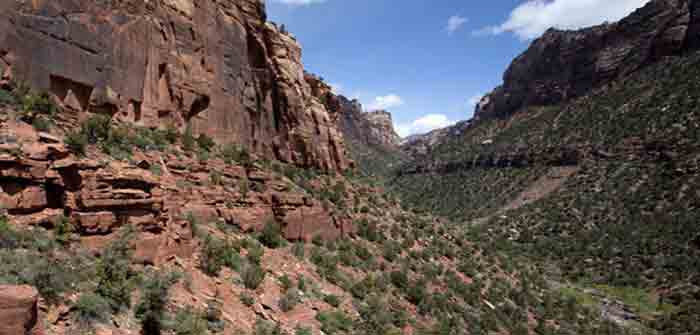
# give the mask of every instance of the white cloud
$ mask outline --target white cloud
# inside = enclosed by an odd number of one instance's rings
[[[450,17],[447,22],[447,27],[446,29],[449,35],[455,32],[461,28],[468,20],[467,18],[457,15]]]
[[[428,114],[412,122],[404,124],[396,124],[395,127],[398,134],[402,137],[406,137],[411,135],[427,133],[433,130],[447,127],[456,123],[456,121],[450,120],[446,115],[440,114]]]
[[[374,101],[367,107],[371,110],[383,110],[402,106],[404,103],[403,99],[399,96],[395,94],[391,94],[384,96],[379,96],[375,97]]]
[[[523,40],[533,39],[539,36],[551,27],[562,29],[577,29],[607,22],[617,21],[628,15],[636,9],[645,5],[650,0],[529,0],[514,9],[510,14],[508,20],[497,26],[487,27],[475,32],[476,35],[493,34],[495,35],[510,32],[516,35]]]
[[[271,1],[285,4],[295,6],[301,6],[308,5],[325,2],[327,0],[271,0]]]

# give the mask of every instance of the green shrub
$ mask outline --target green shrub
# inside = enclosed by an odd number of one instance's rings
[[[297,287],[298,288],[300,292],[306,292],[307,290],[307,283],[306,279],[303,275],[299,275]]]
[[[292,282],[288,275],[285,274],[279,278],[280,282],[280,287],[281,285],[282,290],[286,292],[288,290],[292,287]]]
[[[51,116],[55,115],[58,111],[58,107],[53,102],[51,98],[48,93],[44,92],[42,93],[38,93],[30,91],[20,97],[21,108],[23,112],[28,113],[33,112],[46,115]]]
[[[51,129],[52,125],[51,121],[50,121],[46,118],[42,116],[36,116],[32,121],[32,126],[38,131],[44,132],[48,132]]]
[[[121,232],[118,238],[114,241],[103,251],[102,256],[97,263],[97,270],[96,274],[97,284],[96,293],[108,300],[114,311],[118,311],[123,307],[130,307],[131,303],[131,299],[129,294],[124,294],[124,292],[130,292],[132,288],[131,278],[133,274],[130,268],[132,251],[130,244],[133,238],[134,233],[132,229],[127,228]]]
[[[77,312],[77,318],[80,323],[90,325],[96,322],[107,322],[112,311],[109,301],[108,301],[98,294],[90,293],[85,293],[80,295],[75,307]]]
[[[401,290],[405,290],[408,287],[409,283],[409,279],[406,273],[406,271],[394,271],[390,273],[390,277],[392,284],[396,287]]]
[[[255,300],[254,296],[247,292],[242,292],[239,297],[240,301],[246,306],[249,307],[251,307],[255,304]]]
[[[238,248],[230,242],[225,242],[217,239],[208,234],[204,240],[202,248],[202,254],[200,258],[200,268],[207,274],[214,276],[218,275],[219,272],[223,266],[227,266],[233,270],[240,271],[241,261]]]
[[[143,333],[148,334],[159,335],[164,328],[166,318],[165,309],[168,299],[170,287],[178,281],[178,275],[171,273],[165,274],[159,273],[155,273],[146,280],[142,293],[141,300],[136,308],[136,316],[141,321]]]
[[[322,236],[323,235],[317,234],[312,237],[312,243],[317,246],[319,246],[319,247],[324,245],[324,240]]]
[[[81,124],[81,132],[86,137],[88,144],[97,144],[98,142],[106,140],[109,136],[111,128],[111,118],[107,116],[98,114],[91,116]]]
[[[297,325],[295,329],[295,335],[312,335],[312,329],[307,327],[303,327],[299,325]]]
[[[251,263],[244,267],[241,276],[245,287],[249,289],[254,290],[258,288],[265,278],[266,272],[259,264]]]
[[[272,324],[271,322],[260,319],[259,318],[256,322],[254,330],[254,335],[282,335],[284,334],[281,328],[280,324]]]
[[[200,268],[207,274],[214,276],[218,275],[219,272],[223,266],[223,257],[224,249],[222,243],[218,240],[214,239],[211,235],[207,235],[203,243],[202,250],[202,254],[200,258]]]
[[[83,157],[86,153],[86,149],[88,142],[88,137],[83,132],[79,131],[72,131],[67,133],[65,137],[64,142],[69,150],[74,153]]]
[[[299,259],[302,260],[305,258],[305,244],[302,242],[296,242],[292,247],[292,254]]]
[[[171,123],[168,123],[165,130],[164,131],[164,136],[166,141],[171,144],[175,144],[179,138],[180,137],[180,133],[176,126],[175,127],[174,123],[170,122]]]
[[[211,150],[216,144],[214,140],[206,135],[206,134],[203,133],[199,135],[197,139],[197,143],[199,147],[200,148],[208,152],[212,151]]]
[[[280,298],[279,306],[283,312],[288,312],[292,310],[301,302],[301,298],[298,289],[292,288],[287,291],[281,299]]]
[[[245,240],[249,242],[247,242],[247,246],[246,248],[248,253],[247,256],[247,260],[252,263],[258,265],[260,264],[264,255],[265,250],[261,244],[254,240]]]
[[[51,303],[59,302],[63,293],[70,290],[77,280],[75,270],[70,267],[74,265],[68,262],[68,260],[51,256],[47,257],[42,255],[42,258],[24,265],[22,277],[24,282],[35,287],[44,298]]]
[[[331,294],[327,294],[329,295],[325,295],[323,300],[328,304],[336,308],[340,306],[341,302],[340,296],[339,298],[338,296]]]
[[[12,94],[12,92],[0,88],[0,104],[12,105],[17,103],[16,97]]]
[[[208,334],[208,330],[207,323],[200,313],[194,310],[190,307],[186,308],[180,309],[176,314],[172,328],[176,335],[204,335]]]
[[[321,329],[327,334],[331,335],[336,334],[340,332],[347,332],[351,330],[354,324],[353,320],[340,310],[334,310],[332,311],[323,311],[317,314],[316,318],[321,324]]]
[[[246,149],[234,144],[228,144],[223,147],[221,154],[223,159],[227,164],[231,164],[235,162],[239,163],[244,166],[249,166],[251,162],[251,158],[250,155]]]
[[[60,243],[65,245],[70,243],[73,239],[73,234],[75,230],[74,226],[67,217],[61,215],[55,222],[54,234],[56,241]]]
[[[192,128],[190,124],[188,124],[186,128],[185,132],[182,138],[182,145],[184,150],[188,152],[191,152],[195,150],[196,143],[196,139],[194,138]]]
[[[272,219],[271,219],[266,222],[260,235],[258,239],[262,244],[269,248],[275,249],[284,246],[285,242],[286,242],[282,236],[282,232],[281,225],[276,222]]]

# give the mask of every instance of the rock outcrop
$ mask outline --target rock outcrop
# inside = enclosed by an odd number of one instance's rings
[[[37,335],[42,334],[39,324],[38,309],[38,304],[39,294],[35,288],[28,286],[22,286],[0,285],[0,335]]]
[[[327,109],[306,80],[301,61],[301,48],[295,38],[266,20],[263,0],[228,0],[218,1],[170,0],[144,1],[137,0],[97,2],[82,0],[25,1],[9,0],[0,3],[0,70],[4,80],[23,81],[36,89],[49,91],[81,121],[89,113],[110,114],[116,120],[153,128],[173,125],[183,129],[190,124],[195,134],[204,133],[223,143],[241,144],[263,157],[328,171],[342,171],[349,167],[342,136],[336,126],[337,115]]]
[[[356,100],[349,100],[343,96],[337,96],[339,103],[342,116],[340,120],[340,127],[345,135],[347,140],[357,142],[364,145],[373,146],[389,149],[396,149],[401,141],[400,137],[396,132],[393,126],[392,116],[389,112],[382,110],[364,112],[361,104]]]
[[[0,206],[15,224],[52,227],[65,218],[74,225],[78,233],[89,240],[98,240],[115,232],[121,227],[128,225],[136,228],[140,235],[137,245],[137,259],[152,264],[174,254],[189,253],[191,236],[186,218],[191,215],[203,224],[219,222],[237,227],[246,232],[260,230],[268,223],[279,224],[288,240],[309,240],[318,235],[326,239],[334,239],[354,231],[351,219],[310,195],[290,186],[291,182],[262,169],[254,164],[244,166],[227,164],[219,158],[203,161],[177,153],[136,152],[132,158],[132,164],[112,160],[97,153],[91,153],[91,158],[79,158],[68,151],[63,143],[45,143],[48,135],[35,132],[30,126],[22,122],[4,121],[0,123]]]
[[[549,30],[541,37],[533,42],[529,49],[514,60],[504,75],[504,83],[482,99],[476,108],[475,118],[506,117],[525,107],[535,105],[550,105],[583,95],[616,79],[627,75],[665,56],[678,55],[687,50],[700,47],[700,2],[693,0],[653,0],[624,19],[616,23],[597,26],[576,31]]]

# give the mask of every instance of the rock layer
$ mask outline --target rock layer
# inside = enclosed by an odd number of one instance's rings
[[[340,171],[349,168],[342,137],[336,128],[336,118],[313,93],[301,66],[301,49],[295,38],[266,21],[265,7],[262,0],[233,0],[213,1],[176,0],[100,2],[82,0],[26,1],[13,0],[0,3],[0,66],[4,78],[25,82],[37,89],[49,91],[81,119],[88,113],[103,113],[113,115],[114,119],[151,127],[174,125],[183,129],[190,123],[195,133],[205,133],[221,142],[241,144],[262,156],[327,171]]]
[[[368,112],[364,112],[361,104],[356,100],[351,101],[343,96],[338,96],[342,117],[340,120],[340,127],[347,140],[351,140],[369,146],[376,146],[388,149],[397,149],[401,140],[393,126],[392,116],[389,112],[382,110]]]
[[[534,41],[528,50],[514,60],[504,75],[504,83],[482,99],[476,108],[475,118],[506,117],[524,107],[535,105],[550,105],[583,95],[618,78],[623,77],[665,56],[679,55],[687,50],[700,47],[700,2],[693,0],[654,0],[619,22],[575,31],[548,30],[541,38]]]
[[[37,335],[42,334],[38,325],[38,301],[39,295],[36,289],[29,286],[22,286],[0,285],[0,335]]]

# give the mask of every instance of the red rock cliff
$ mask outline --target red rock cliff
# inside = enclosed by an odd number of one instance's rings
[[[328,171],[339,171],[348,168],[343,138],[336,128],[336,113],[328,111],[312,91],[304,76],[300,46],[294,38],[267,21],[263,0],[186,0],[126,1],[48,0],[25,1],[8,0],[0,2],[0,70],[4,78],[27,82],[34,88],[49,91],[81,119],[88,113],[109,113],[116,119],[150,127],[161,127],[171,124],[183,129],[189,122],[195,133],[205,133],[223,143],[238,143],[265,157]]]
[[[662,57],[680,54],[686,50],[700,47],[700,0],[654,0],[619,22],[575,31],[548,30],[541,38],[534,41],[528,50],[514,60],[504,75],[504,84],[483,98],[476,108],[475,117],[505,117],[526,106],[555,104],[585,94],[594,89],[626,75]]]

